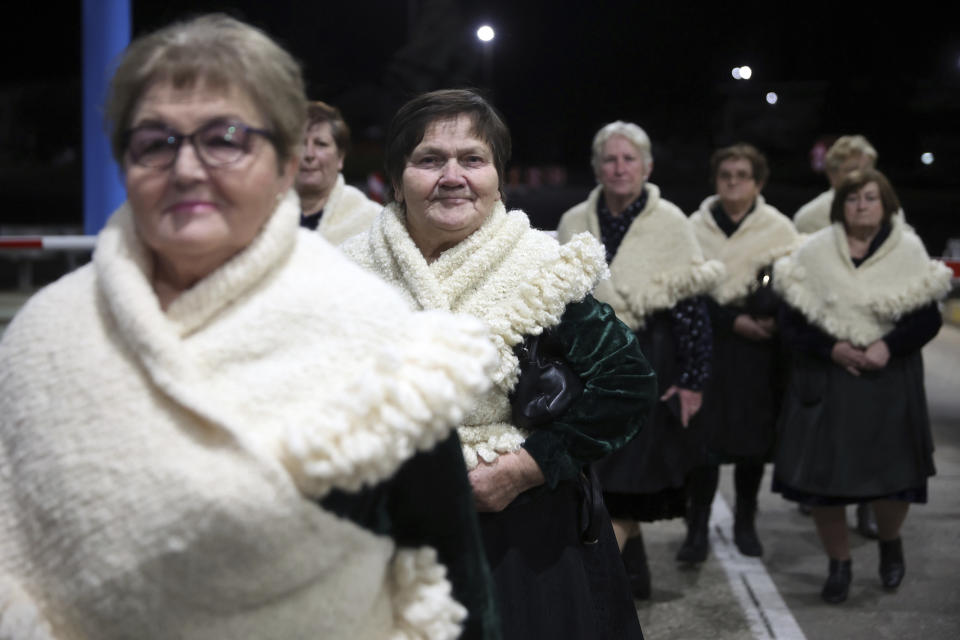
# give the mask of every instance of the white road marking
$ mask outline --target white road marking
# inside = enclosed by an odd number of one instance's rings
[[[733,592],[740,603],[748,621],[753,637],[758,640],[805,640],[805,636],[779,593],[760,559],[747,557],[739,553],[732,539],[733,516],[726,502],[718,491],[714,498],[710,523],[710,533],[711,551],[724,569]]]

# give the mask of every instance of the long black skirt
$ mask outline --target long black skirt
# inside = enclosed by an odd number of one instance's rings
[[[871,499],[925,487],[927,478],[934,475],[933,446],[925,394],[921,353],[917,350],[913,355],[892,358],[884,369],[854,376],[832,362],[798,354],[793,362],[781,417],[778,424],[779,440],[774,471],[777,482],[796,491],[811,495]]]
[[[650,419],[631,442],[594,464],[604,490],[604,498],[611,517],[649,522],[685,516],[686,498],[684,485],[687,472],[700,461],[695,455],[699,449],[691,439],[691,434],[682,425],[678,414],[671,410],[666,403],[658,401]],[[661,394],[675,382],[678,375],[676,351],[669,314],[660,311],[650,317],[645,328],[636,334],[642,350],[657,375],[658,384]]]
[[[505,640],[530,640],[544,638],[555,640],[600,640],[643,639],[639,621],[615,538],[605,509],[599,509],[601,519],[596,544],[587,544],[582,540],[583,520],[583,500],[580,485],[564,481],[554,490],[534,489],[522,494],[501,513],[480,513],[480,525],[495,584]]]

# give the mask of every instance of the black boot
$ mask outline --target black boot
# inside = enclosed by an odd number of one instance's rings
[[[622,552],[622,557],[626,570],[632,594],[635,599],[646,600],[651,597],[651,579],[642,534],[628,539]]]
[[[837,604],[841,603],[847,599],[852,576],[851,560],[842,561],[830,559],[828,569],[828,576],[821,592],[821,598],[828,603],[833,604]]]
[[[691,504],[688,509],[687,522],[687,535],[676,555],[676,561],[684,563],[700,563],[706,559],[708,551],[708,530],[710,514],[710,506]]]
[[[900,585],[905,573],[905,564],[903,554],[901,537],[890,541],[879,541],[880,560],[879,573],[883,587],[889,590],[894,590]]]
[[[878,530],[874,512],[870,503],[865,502],[857,504],[856,513],[857,524],[856,528],[859,534],[864,537],[871,539],[878,539]]]
[[[745,500],[738,500],[735,507],[734,539],[736,546],[743,555],[751,557],[760,557],[763,553],[763,548],[755,529],[756,503],[750,503]]]

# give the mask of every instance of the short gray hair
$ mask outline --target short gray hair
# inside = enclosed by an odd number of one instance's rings
[[[291,55],[261,30],[223,14],[209,14],[188,20],[177,22],[135,39],[126,49],[112,78],[105,107],[105,118],[115,160],[123,167],[125,133],[135,109],[145,91],[155,82],[169,82],[177,88],[190,87],[202,82],[219,89],[237,87],[247,94],[266,121],[265,125],[272,133],[280,166],[296,155],[302,142],[305,126],[307,105],[301,68]]]
[[[867,157],[871,160],[871,164],[875,164],[878,157],[878,153],[865,137],[861,135],[846,135],[838,138],[828,150],[825,156],[825,168],[830,171],[838,169],[849,158],[856,155],[862,155]]]
[[[621,136],[625,138],[639,150],[647,164],[651,163],[653,159],[650,138],[642,128],[636,124],[618,120],[603,126],[593,138],[591,164],[596,172],[599,167],[604,145],[612,136]]]

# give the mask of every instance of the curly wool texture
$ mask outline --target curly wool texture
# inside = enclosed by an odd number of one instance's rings
[[[509,392],[516,383],[520,366],[512,349],[527,335],[535,335],[558,323],[568,303],[582,300],[607,273],[602,246],[588,233],[579,234],[563,247],[547,235],[531,229],[526,215],[519,211],[507,212],[500,202],[478,230],[428,264],[406,230],[403,212],[394,203],[384,210],[367,233],[345,243],[341,248],[347,255],[400,289],[415,308],[442,309],[478,317],[489,328],[499,359],[492,378],[495,385],[466,416],[459,431],[464,447],[468,469],[476,466],[478,458],[490,462],[499,454],[517,450],[527,435],[510,424]]]
[[[711,210],[719,197],[715,195],[705,199],[698,210],[690,218],[705,257],[718,260],[725,266],[726,274],[708,293],[720,304],[739,304],[757,287],[756,277],[759,270],[796,249],[802,239],[789,219],[758,196],[754,211],[745,217],[735,233],[728,238],[716,223]]]
[[[391,565],[390,577],[393,596],[396,631],[390,636],[390,640],[441,640],[458,637],[468,611],[452,599],[450,583],[446,580],[446,568],[438,563],[436,551],[428,547],[417,549],[402,549],[397,552]]]
[[[902,216],[893,216],[890,235],[876,251],[858,267],[854,266],[850,256],[846,233],[839,222],[812,235],[795,253],[775,262],[774,287],[789,304],[797,309],[811,322],[836,338],[864,348],[887,334],[901,316],[945,296],[950,291],[952,271],[941,262],[930,259],[921,241],[903,221]]]
[[[55,640],[47,623],[36,604],[16,583],[0,575],[0,640]]]
[[[383,207],[380,203],[371,200],[361,191],[345,183],[342,173],[337,178],[334,187],[325,203],[317,230],[324,238],[334,245],[338,245],[353,236],[362,233],[367,229]]]
[[[659,310],[672,308],[681,300],[704,293],[712,288],[725,274],[723,264],[716,260],[705,260],[689,221],[678,207],[661,198],[658,186],[648,182],[644,187],[647,192],[647,205],[631,224],[610,265],[611,279],[599,283],[594,293],[595,298],[611,305],[619,318],[633,330],[642,328],[648,315]],[[569,241],[576,233],[589,232],[598,240],[602,240],[597,213],[598,201],[602,194],[602,187],[598,186],[590,194],[587,200],[568,210],[562,217],[558,227],[558,240],[563,243]]]
[[[152,260],[136,236],[129,207],[120,208],[100,235],[93,261],[32,297],[0,340],[0,372],[0,577],[0,627],[19,638],[49,622],[58,639],[232,638],[341,639],[387,637],[398,630],[390,570],[396,543],[320,508],[313,499],[334,487],[348,490],[389,477],[415,450],[428,449],[448,434],[485,388],[497,355],[481,322],[439,312],[413,313],[398,293],[355,265],[317,234],[297,228],[299,205],[291,192],[253,243],[162,310],[150,284]]]

